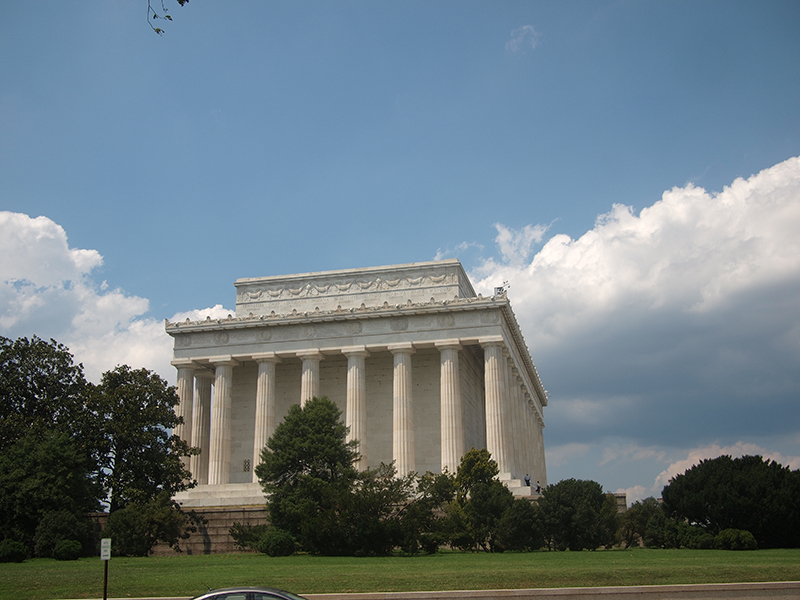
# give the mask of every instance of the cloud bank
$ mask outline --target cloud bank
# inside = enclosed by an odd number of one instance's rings
[[[800,236],[800,158],[792,158],[746,179],[740,178],[716,194],[690,184],[672,189],[637,215],[629,206],[617,205],[597,218],[594,228],[575,240],[563,234],[552,235],[534,255],[532,249],[548,230],[543,225],[516,229],[496,224],[499,257],[484,262],[471,274],[477,291],[487,294],[505,281],[510,282],[510,298],[544,382],[552,396],[547,430],[549,464],[558,464],[560,457],[596,452],[611,440],[634,451],[598,462],[597,466],[635,460],[666,461],[678,450],[691,457],[695,448],[731,447],[745,439],[783,440],[797,455],[800,436]]]
[[[87,378],[97,382],[103,372],[121,364],[152,369],[171,382],[175,380],[174,369],[170,365],[172,342],[164,330],[163,321],[147,316],[149,303],[147,299],[127,294],[121,288],[109,289],[105,282],[97,284],[92,275],[103,263],[103,257],[95,250],[69,248],[67,235],[62,227],[43,215],[33,218],[24,214],[0,211],[0,335],[10,338],[38,336],[44,339],[53,338],[69,347],[76,361],[83,364]],[[219,305],[212,308],[173,315],[170,320],[225,317],[229,311]]]

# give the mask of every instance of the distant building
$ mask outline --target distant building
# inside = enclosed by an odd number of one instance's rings
[[[166,332],[174,338],[174,365],[178,371],[179,413],[186,421],[175,433],[202,451],[188,464],[199,486],[177,497],[186,506],[240,506],[265,502],[254,472],[261,450],[291,405],[325,395],[343,411],[350,438],[360,440],[360,468],[394,460],[399,473],[456,470],[463,454],[472,447],[488,449],[500,467],[500,477],[518,495],[532,494],[521,480],[527,474],[544,486],[547,482],[542,432],[547,398],[504,290],[498,288],[492,297],[477,296],[459,260],[443,261],[237,280],[236,314],[224,319],[167,323]]]

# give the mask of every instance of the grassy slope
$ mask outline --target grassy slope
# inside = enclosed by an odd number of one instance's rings
[[[109,597],[141,596],[190,596],[207,588],[240,584],[276,586],[302,593],[567,587],[800,580],[800,549],[745,552],[637,549],[578,553],[474,554],[449,552],[431,556],[372,558],[337,558],[302,556],[274,558],[253,554],[112,559],[109,570]],[[103,565],[98,558],[71,562],[38,559],[19,564],[0,564],[0,600],[11,600],[102,597]]]

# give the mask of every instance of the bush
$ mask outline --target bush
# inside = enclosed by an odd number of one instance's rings
[[[24,561],[27,557],[27,553],[24,544],[8,538],[0,541],[0,563],[19,563]]]
[[[71,560],[77,560],[82,555],[83,547],[79,541],[73,540],[61,540],[55,544],[53,552],[53,558],[60,561]]]
[[[81,554],[91,549],[93,545],[93,527],[90,521],[84,517],[79,517],[67,510],[61,510],[47,513],[38,524],[34,538],[34,553],[36,557],[54,558],[54,551],[57,544],[63,540],[70,540],[79,542],[81,546]]]
[[[757,549],[757,543],[754,537],[749,531],[730,528],[722,531],[715,537],[715,544],[717,549],[728,550],[753,550]]]
[[[506,550],[519,551],[530,551],[540,549],[544,544],[540,515],[538,513],[538,504],[532,504],[528,499],[520,498],[514,500],[511,506],[505,512],[500,520],[498,528],[498,537],[500,545]]]
[[[257,550],[257,545],[261,538],[269,531],[269,525],[256,525],[242,524],[238,522],[234,522],[232,527],[229,530],[229,535],[233,538],[235,546],[241,550]]]
[[[291,534],[284,530],[277,528],[270,528],[265,531],[260,538],[255,544],[255,549],[272,557],[288,556],[294,553],[296,548],[296,543]]]
[[[148,556],[157,542],[164,542],[179,553],[181,550],[179,545],[180,539],[187,539],[192,532],[196,531],[195,524],[202,520],[196,514],[183,512],[178,504],[171,499],[168,491],[162,491],[156,497],[145,503],[130,503],[125,508],[112,512],[100,537],[113,539],[112,554],[116,556]]]

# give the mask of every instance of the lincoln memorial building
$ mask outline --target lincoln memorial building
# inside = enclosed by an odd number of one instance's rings
[[[292,405],[325,395],[341,409],[351,439],[359,440],[360,469],[394,461],[399,473],[456,470],[464,453],[471,448],[487,448],[500,467],[500,477],[516,495],[532,493],[521,481],[528,473],[533,483],[547,484],[543,435],[543,409],[548,400],[505,292],[501,287],[490,298],[476,294],[459,260],[441,261],[236,280],[236,313],[223,319],[166,323],[166,332],[174,338],[174,358],[180,402],[176,410],[185,422],[174,433],[201,451],[187,463],[199,486],[175,497],[185,506],[227,506],[264,504],[265,500],[254,471],[266,442]]]

